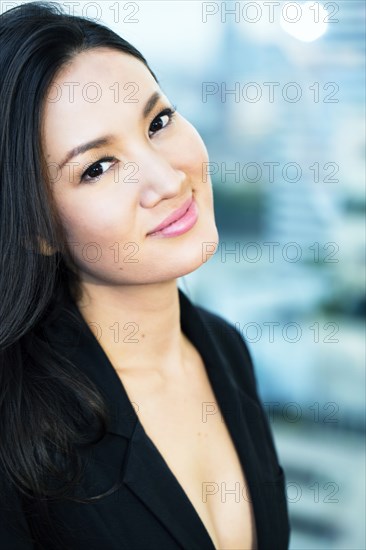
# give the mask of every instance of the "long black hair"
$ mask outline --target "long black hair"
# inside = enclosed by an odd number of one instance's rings
[[[74,451],[76,445],[84,441],[82,419],[94,419],[100,427],[97,438],[102,437],[106,429],[108,408],[96,386],[49,346],[40,327],[49,314],[55,316],[67,291],[77,300],[80,281],[65,242],[65,237],[52,199],[41,139],[42,113],[49,88],[56,74],[80,52],[100,47],[108,47],[130,54],[143,62],[158,83],[157,78],[140,52],[109,28],[88,18],[68,15],[61,6],[50,2],[31,2],[11,9],[0,16],[0,221],[1,225],[0,252],[0,474],[7,484],[20,494],[23,502],[32,502],[39,510],[39,521],[31,525],[33,540],[46,549],[48,537],[54,547],[64,548],[62,542],[52,530],[47,504],[48,498],[63,498],[79,480],[81,463]],[[51,474],[65,481],[60,488],[51,490],[46,481]],[[47,254],[40,242],[50,244]],[[61,468],[67,463],[67,471]]]

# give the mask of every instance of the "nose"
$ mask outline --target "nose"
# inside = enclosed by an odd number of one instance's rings
[[[153,150],[149,150],[139,157],[135,162],[137,166],[137,171],[135,177],[138,181],[140,196],[140,205],[145,208],[153,208],[160,200],[183,195],[184,191],[186,176],[185,172],[175,166],[166,155]]]

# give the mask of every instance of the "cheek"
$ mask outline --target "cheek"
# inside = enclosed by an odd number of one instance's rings
[[[117,240],[126,241],[131,235],[131,229],[132,225],[131,214],[131,207],[126,205],[122,200],[116,200],[116,197],[105,197],[103,194],[99,195],[94,193],[93,198],[69,202],[64,201],[62,205],[59,205],[59,211],[62,225],[63,225],[68,243],[81,243],[77,245],[82,247],[89,243],[94,242],[104,248],[111,246]]]
[[[209,159],[206,147],[200,135],[193,125],[183,118],[181,124],[177,130],[178,139],[174,144],[175,164],[177,167],[196,178],[202,177],[202,173],[205,166]]]

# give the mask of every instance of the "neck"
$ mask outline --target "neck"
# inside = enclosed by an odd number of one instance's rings
[[[111,286],[87,283],[82,285],[82,297],[77,305],[84,319],[88,323],[115,369],[122,374],[134,377],[140,375],[158,375],[163,379],[175,378],[183,372],[184,362],[187,352],[187,340],[181,330],[178,287],[175,279],[162,283],[139,285]]]

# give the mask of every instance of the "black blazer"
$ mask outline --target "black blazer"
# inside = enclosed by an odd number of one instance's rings
[[[134,406],[129,400],[121,381],[90,327],[84,320],[74,302],[68,299],[61,315],[46,326],[47,337],[53,346],[62,346],[69,359],[92,379],[108,400],[111,412],[107,435],[89,451],[79,495],[89,497],[107,491],[119,480],[124,482],[119,490],[93,503],[54,502],[49,505],[53,519],[65,541],[65,550],[215,550],[211,537],[185,492],[157,449],[142,427]],[[193,304],[179,288],[180,316],[182,330],[201,354],[215,396],[231,435],[247,480],[254,512],[259,550],[284,550],[288,548],[290,531],[286,498],[284,472],[279,464],[270,429],[258,395],[253,365],[245,342],[233,325],[214,313]],[[34,550],[39,547],[31,542],[29,526],[18,494],[9,490],[6,495],[8,505],[2,505],[0,520],[0,547],[6,550]],[[76,321],[70,316],[70,312],[74,313]],[[45,548],[52,550],[52,544]]]

